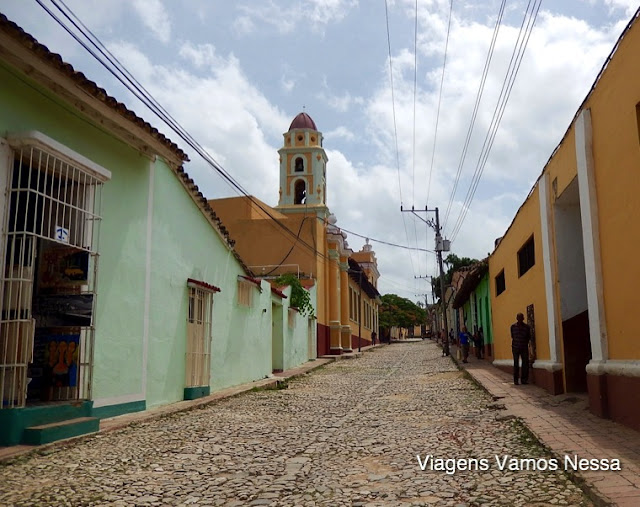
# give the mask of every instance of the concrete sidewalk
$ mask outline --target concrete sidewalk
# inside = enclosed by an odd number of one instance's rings
[[[606,419],[595,416],[588,409],[587,395],[572,393],[554,396],[534,385],[514,385],[512,375],[503,372],[486,361],[470,357],[466,365],[456,359],[456,347],[451,346],[452,358],[494,397],[499,404],[503,404],[508,412],[521,419],[537,438],[562,460],[567,455],[590,459],[620,459],[622,471],[583,471],[574,474],[576,480],[598,505],[640,506],[640,433]]]

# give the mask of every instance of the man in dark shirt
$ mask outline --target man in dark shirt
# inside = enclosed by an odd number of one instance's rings
[[[518,385],[520,377],[522,384],[528,384],[529,362],[528,344],[531,338],[531,332],[529,326],[524,321],[524,315],[521,313],[517,313],[517,322],[511,326],[512,350],[514,362],[513,375],[514,373],[514,384]],[[520,358],[522,359],[522,372],[519,366]]]

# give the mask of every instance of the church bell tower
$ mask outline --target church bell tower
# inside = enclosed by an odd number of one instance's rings
[[[307,208],[326,209],[326,169],[327,157],[322,145],[323,138],[322,133],[318,131],[312,118],[303,111],[294,118],[287,132],[283,134],[284,138],[284,146],[278,151],[280,158],[280,180],[279,199],[277,209],[283,212],[289,212],[301,211]]]

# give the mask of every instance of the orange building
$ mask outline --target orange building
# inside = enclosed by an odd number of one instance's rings
[[[640,167],[640,31],[640,8],[625,29],[561,141],[544,168],[540,177],[489,260],[492,294],[491,301],[497,366],[508,368],[512,365],[509,329],[519,311],[534,325],[535,341],[531,350],[535,383],[554,393],[587,392],[594,413],[640,429],[640,345],[636,315],[640,265],[637,260],[640,243],[640,179],[637,172]]]
[[[316,307],[318,355],[337,354],[350,351],[359,344],[363,346],[370,344],[372,331],[378,332],[378,300],[377,282],[379,275],[375,254],[368,242],[360,252],[352,252],[346,240],[347,235],[336,226],[336,218],[330,212],[326,203],[327,175],[327,156],[323,146],[323,137],[310,116],[304,112],[296,115],[284,137],[283,145],[280,149],[280,181],[278,206],[272,207],[252,196],[219,199],[208,201],[235,238],[235,248],[258,277],[272,278],[285,273],[294,273],[305,283],[315,283],[317,287]]]

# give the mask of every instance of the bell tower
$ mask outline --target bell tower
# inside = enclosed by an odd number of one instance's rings
[[[280,158],[280,179],[279,200],[276,208],[283,212],[289,211],[293,212],[311,208],[326,208],[326,170],[327,156],[322,146],[323,136],[317,129],[313,120],[306,112],[302,112],[294,118],[287,132],[283,134],[284,138],[284,146],[278,151]]]

